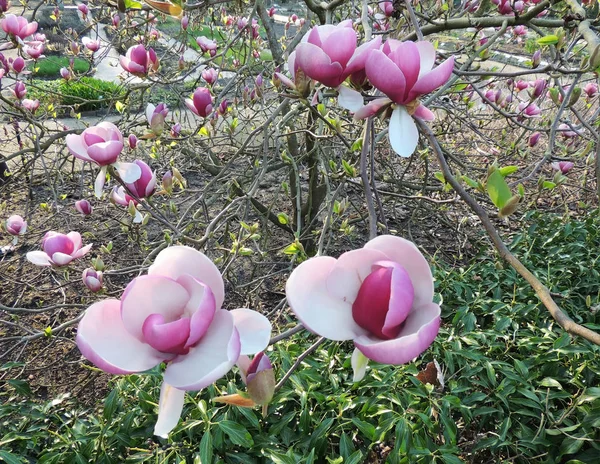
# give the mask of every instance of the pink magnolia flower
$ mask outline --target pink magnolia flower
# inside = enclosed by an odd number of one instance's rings
[[[1,22],[0,25],[5,32],[16,40],[22,42],[27,37],[35,33],[38,27],[38,23],[36,21],[29,23],[26,18],[12,14],[7,14]]]
[[[536,81],[531,84],[531,87],[529,91],[532,98],[537,98],[544,95],[545,90],[546,92],[547,85],[547,81],[544,79],[537,79]]]
[[[63,266],[68,264],[74,260],[82,257],[90,251],[92,244],[86,246],[82,246],[82,240],[79,232],[71,232],[65,235],[57,232],[51,231],[46,233],[42,241],[42,247],[43,251],[33,251],[27,253],[26,258],[33,264],[41,266]]]
[[[202,71],[201,75],[203,79],[208,83],[206,84],[212,85],[215,83],[218,77],[218,72],[213,68],[207,68]]]
[[[539,66],[541,62],[541,50],[537,50],[533,53],[532,58],[532,67],[535,68]]]
[[[136,134],[130,134],[128,137],[128,142],[129,148],[133,150],[134,149],[136,148],[138,143],[138,138],[134,135]]]
[[[121,56],[120,61],[121,67],[133,75],[140,77],[144,77],[148,74],[157,71],[160,65],[159,60],[155,52],[152,48],[147,49],[141,44],[139,45],[130,47],[126,53],[126,56]]]
[[[67,81],[72,79],[73,77],[73,75],[70,69],[65,67],[64,67],[60,69],[60,74],[63,79],[67,80]]]
[[[267,13],[269,14],[267,15],[272,18],[275,14],[277,10],[275,7],[271,7],[271,9],[270,7]]]
[[[561,161],[557,162],[554,162],[551,164],[552,168],[556,170],[561,172],[564,176],[565,175],[574,167],[574,163],[573,162],[565,161]]]
[[[516,36],[523,36],[527,35],[527,27],[523,25],[518,25],[513,28],[513,34]]]
[[[579,135],[580,135],[579,132],[571,128],[571,126],[565,123],[562,123],[558,126],[557,131],[560,132],[563,137],[568,138],[573,138]]]
[[[390,17],[394,13],[394,9],[393,2],[389,1],[380,1],[378,5],[379,5],[379,7],[386,17]]]
[[[24,98],[27,92],[25,84],[21,81],[16,81],[18,82],[15,82],[14,88],[10,89],[16,99],[21,100]]]
[[[162,186],[164,190],[168,193],[172,193],[174,181],[173,180],[173,175],[171,171],[169,170],[163,175],[162,180]]]
[[[522,115],[527,118],[539,117],[542,110],[534,103],[521,102],[518,106],[517,110]]]
[[[92,39],[89,37],[83,37],[82,40],[83,45],[89,50],[93,53],[94,53],[100,49],[100,42],[101,41]]]
[[[24,108],[32,113],[36,112],[40,105],[40,104],[39,100],[35,99],[36,100],[26,99],[22,99],[21,103],[23,107]]]
[[[186,14],[186,16],[183,16],[181,20],[181,27],[184,31],[188,29],[189,23],[189,18]]]
[[[25,53],[31,57],[32,59],[37,60],[45,55],[43,54],[45,47],[44,42],[36,41],[32,41],[27,43],[23,49]]]
[[[431,42],[422,41],[414,43],[388,39],[381,50],[374,50],[370,52],[365,64],[366,75],[372,85],[389,97],[386,102],[396,104],[390,118],[388,134],[392,149],[401,156],[409,157],[417,147],[419,133],[412,116],[425,120],[434,120],[434,114],[424,106],[419,103],[418,98],[436,89],[448,81],[453,71],[454,57],[451,57],[433,69],[436,53]],[[354,117],[358,119],[371,116],[387,103],[379,99],[356,112]]]
[[[592,98],[599,94],[599,89],[598,84],[594,83],[589,83],[584,86],[583,90],[587,97],[588,98]]]
[[[22,235],[26,233],[27,229],[27,223],[21,216],[17,215],[12,215],[7,219],[5,224],[7,233],[14,236]]]
[[[18,57],[13,60],[9,60],[10,67],[11,67],[13,71],[17,74],[19,74],[24,70],[26,65],[25,61],[22,57]]]
[[[6,12],[10,7],[11,6],[11,2],[8,0],[0,0],[0,12]]]
[[[77,7],[77,8],[82,14],[84,18],[85,19],[89,13],[89,9],[87,5],[83,3],[80,3]]]
[[[95,293],[101,290],[103,285],[103,273],[92,268],[86,268],[82,274],[82,279],[85,286],[91,291]]]
[[[146,163],[140,160],[133,161],[141,169],[141,175],[139,179],[131,183],[126,183],[127,190],[121,186],[115,186],[112,191],[110,199],[115,203],[127,207],[133,204],[134,208],[138,203],[138,199],[146,198],[150,196],[154,193],[156,184],[156,175]],[[137,209],[135,211],[134,223],[139,223],[144,219]],[[132,197],[129,192],[133,195]]]
[[[338,259],[324,256],[312,258],[302,263],[293,271],[286,284],[286,295],[291,309],[308,330],[332,340],[352,340],[359,353],[374,361],[389,364],[406,364],[422,353],[433,343],[440,326],[440,306],[432,302],[434,291],[432,274],[427,261],[413,243],[399,237],[384,235],[369,241],[364,248],[342,254]]]
[[[168,107],[163,103],[161,103],[156,106],[149,103],[146,109],[146,117],[151,130],[154,134],[159,135],[163,132],[166,118],[168,114]]]
[[[181,133],[182,127],[180,123],[175,123],[171,128],[170,133],[171,137],[175,138],[179,137]]]
[[[371,52],[380,47],[382,38],[379,36],[357,48],[357,36],[352,26],[352,20],[346,20],[335,26],[331,25],[316,26],[307,33],[289,58],[288,62],[293,78],[300,68],[306,76],[319,82],[326,86],[336,88],[349,76],[355,73],[364,73],[365,64]]]
[[[235,364],[240,356],[258,353],[268,346],[271,329],[269,321],[257,312],[247,309],[221,310],[224,299],[224,283],[219,271],[209,258],[197,250],[184,246],[174,246],[160,252],[145,276],[135,278],[126,288],[120,300],[110,299],[100,301],[88,308],[78,327],[76,342],[83,356],[101,369],[112,374],[127,374],[145,371],[163,362],[168,363],[163,376],[155,434],[166,437],[177,424],[182,411],[186,390],[201,390],[225,375]]]
[[[88,200],[83,199],[75,202],[75,209],[80,213],[85,216],[87,216],[91,215],[93,210],[92,206]]]
[[[118,14],[114,14],[112,17],[112,25],[114,28],[118,28],[120,21],[120,17]]]
[[[529,82],[522,80],[520,80],[515,83],[516,90],[521,91],[527,89],[529,86]]]
[[[201,117],[206,117],[212,112],[213,106],[213,98],[211,94],[209,89],[200,87],[196,89],[191,99],[185,99],[185,104],[192,112]]]
[[[201,36],[196,38],[196,42],[200,48],[203,53],[205,53],[208,51],[216,51],[217,47],[217,45],[216,41],[215,41],[203,36]]]
[[[70,134],[66,136],[66,144],[69,151],[72,155],[84,161],[93,163],[101,167],[95,183],[95,193],[97,197],[101,196],[103,186],[104,186],[106,175],[108,165],[113,165],[124,182],[133,182],[140,178],[141,174],[139,166],[134,163],[129,163],[117,162],[118,157],[124,147],[122,134],[116,126],[109,122],[102,122],[94,126],[87,128],[80,134]]]

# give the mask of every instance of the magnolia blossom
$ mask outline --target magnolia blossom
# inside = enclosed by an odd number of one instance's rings
[[[42,247],[43,251],[36,251],[28,252],[26,257],[31,263],[41,266],[63,266],[68,264],[74,260],[82,257],[90,251],[92,244],[86,246],[82,246],[82,240],[79,232],[71,232],[65,235],[57,232],[51,231],[46,233],[42,240]]]
[[[40,104],[39,100],[35,99],[36,100],[26,99],[22,99],[21,103],[23,107],[24,108],[32,113],[36,113],[34,112],[39,108]]]
[[[574,162],[564,161],[560,161],[558,162],[554,162],[551,164],[552,168],[556,170],[561,172],[564,175],[568,173],[574,166]]]
[[[135,160],[134,163],[141,169],[141,175],[139,179],[131,183],[126,183],[127,190],[121,186],[114,188],[111,194],[111,201],[122,206],[137,205],[137,199],[146,198],[152,195],[154,192],[156,184],[156,176],[154,172],[146,163],[140,160]],[[142,216],[136,208],[134,222],[138,223],[142,222]],[[132,197],[129,192],[133,195]]]
[[[83,37],[82,40],[83,45],[89,50],[93,53],[94,53],[100,49],[100,41],[98,40],[94,40],[89,37]]]
[[[15,245],[18,243],[18,236],[26,234],[27,228],[27,223],[21,216],[17,215],[11,215],[6,221],[5,226],[6,232],[14,237],[12,244]]]
[[[247,356],[243,355],[239,358],[237,363],[243,381],[247,387],[247,392],[250,399],[254,405],[267,405],[273,398],[276,383],[272,365],[267,353],[261,352],[254,356],[252,360]],[[228,397],[221,397],[223,401]]]
[[[539,117],[542,110],[534,103],[521,102],[518,106],[517,111],[523,116],[527,118]]]
[[[109,299],[98,302],[88,308],[78,327],[76,342],[82,354],[99,368],[111,374],[128,374],[146,371],[163,362],[168,363],[163,376],[155,434],[164,437],[176,426],[182,411],[186,390],[200,390],[210,385],[223,376],[234,366],[240,356],[258,353],[268,346],[271,329],[269,321],[257,312],[247,309],[226,310],[222,308],[224,297],[224,283],[219,271],[209,258],[197,250],[183,246],[174,246],[160,252],[145,276],[135,278],[126,288],[120,300]]]
[[[25,84],[21,81],[16,81],[14,87],[10,89],[16,99],[21,100],[24,98],[27,92]]]
[[[338,259],[324,256],[312,258],[300,264],[292,273],[286,284],[286,295],[291,309],[308,330],[331,340],[352,340],[358,351],[353,360],[358,360],[363,356],[380,363],[399,364],[407,363],[422,353],[431,345],[437,334],[440,326],[440,306],[432,302],[434,292],[433,279],[428,263],[413,243],[399,237],[384,235],[369,241],[364,248],[342,254]],[[354,363],[356,379],[363,377],[359,363]]]
[[[592,98],[598,95],[599,89],[598,84],[594,83],[589,83],[584,86],[583,90],[587,97],[588,98]]]
[[[12,14],[7,14],[0,23],[0,25],[5,32],[19,42],[21,42],[27,37],[35,33],[38,27],[38,23],[34,21],[29,23],[26,18]]]
[[[19,74],[24,70],[26,65],[25,61],[22,57],[18,57],[13,60],[9,60],[9,64],[11,69],[17,74]]]
[[[75,202],[75,209],[84,216],[88,216],[91,215],[93,210],[92,206],[88,200],[83,199]]]
[[[60,74],[62,78],[68,81],[72,79],[73,77],[72,71],[69,68],[63,67],[60,70]]]
[[[97,197],[101,196],[103,186],[104,186],[106,175],[108,165],[113,165],[124,182],[134,182],[141,177],[141,169],[134,163],[127,163],[117,162],[117,159],[123,148],[123,138],[121,133],[115,125],[109,122],[102,122],[94,126],[87,128],[80,134],[70,134],[66,136],[66,141],[67,147],[71,154],[79,159],[96,164],[102,168],[96,179],[95,186],[95,193]]]
[[[578,131],[573,129],[572,129],[570,125],[565,123],[561,123],[557,128],[557,131],[560,132],[563,137],[568,138],[573,138],[579,135],[580,135]]]
[[[381,1],[378,3],[379,7],[386,17],[390,17],[394,13],[394,9],[393,2],[389,1]]]
[[[45,46],[44,42],[38,41],[29,41],[23,49],[25,53],[31,57],[32,59],[37,60],[45,55],[43,54]]]
[[[206,37],[202,36],[196,38],[196,42],[197,44],[200,48],[203,53],[214,51],[216,51],[217,47],[217,42]]]
[[[103,276],[102,272],[97,271],[92,268],[86,268],[83,272],[82,276],[82,280],[84,284],[88,289],[94,293],[98,292],[102,289],[103,281]]]
[[[201,117],[206,117],[212,112],[213,106],[213,98],[211,94],[209,89],[200,87],[201,88],[197,88],[193,94],[192,99],[185,99],[185,105],[195,114]]]
[[[335,26],[331,25],[316,26],[304,36],[301,42],[290,56],[288,62],[293,77],[300,68],[305,75],[329,87],[338,87],[349,76],[355,73],[360,73],[364,75],[365,64],[370,53],[381,46],[381,37],[379,36],[357,48],[357,36],[352,26],[352,20],[346,20]]]
[[[159,60],[155,52],[152,48],[147,49],[141,44],[139,45],[130,47],[126,53],[126,56],[121,56],[120,61],[121,67],[133,75],[140,77],[144,77],[148,74],[157,71],[160,65]]]
[[[146,109],[146,117],[150,128],[154,134],[159,135],[163,132],[166,118],[168,114],[168,107],[163,103],[158,104],[160,105],[155,106],[149,103]]]
[[[528,139],[528,143],[529,147],[533,147],[536,146],[539,141],[541,134],[540,132],[534,132]]]
[[[201,75],[203,79],[208,83],[206,84],[212,85],[215,83],[218,77],[218,72],[213,68],[207,68],[202,71]]]
[[[431,92],[448,81],[453,71],[454,57],[451,57],[433,69],[436,53],[432,44],[425,41],[415,42],[402,42],[392,39],[388,39],[381,50],[374,50],[370,52],[365,64],[366,75],[373,86],[385,94],[388,98],[379,98],[357,111],[354,117],[360,119],[373,115],[386,106],[393,104],[393,111],[390,118],[388,134],[391,145],[394,151],[401,156],[409,157],[417,147],[419,133],[412,116],[425,120],[432,120],[436,117],[432,112],[419,102],[418,97]]]

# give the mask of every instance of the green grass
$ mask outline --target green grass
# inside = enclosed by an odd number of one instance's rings
[[[555,324],[528,285],[494,256],[484,253],[460,269],[435,260],[436,292],[443,296],[443,325],[435,344],[415,363],[396,367],[371,364],[363,381],[353,385],[350,364],[351,343],[328,342],[302,363],[275,397],[264,420],[258,410],[212,405],[210,399],[244,387],[235,372],[201,392],[187,395],[182,418],[169,440],[151,441],[161,380],[158,368],[145,375],[116,377],[110,394],[93,409],[85,409],[71,399],[35,403],[29,395],[26,380],[15,381],[0,397],[0,457],[8,462],[71,463],[181,463],[339,463],[385,462],[391,464],[422,463],[458,464],[468,462],[570,464],[595,463],[600,452],[600,347],[569,336]],[[593,329],[600,330],[600,317],[593,309],[600,304],[600,278],[597,263],[600,246],[600,220],[597,212],[584,221],[573,221],[554,216],[530,216],[530,225],[512,238],[512,249],[559,297],[558,302],[571,317]],[[279,379],[316,337],[304,332],[274,347],[270,354]],[[445,370],[446,388],[442,391],[420,383],[415,377],[422,365],[436,358]]]
[[[33,62],[29,67],[33,72],[35,77],[46,78],[55,78],[60,77],[60,69],[64,67],[69,67],[69,58],[61,56],[49,56],[40,60],[35,63],[35,71]],[[76,74],[86,73],[89,70],[90,66],[89,62],[79,58],[75,58],[74,63],[74,70]]]

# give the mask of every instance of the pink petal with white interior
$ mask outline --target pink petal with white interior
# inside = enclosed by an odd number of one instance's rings
[[[144,340],[142,328],[146,318],[153,314],[163,315],[165,322],[172,322],[184,315],[184,310],[189,299],[189,294],[183,287],[174,280],[167,277],[152,275],[147,275],[134,278],[126,288],[121,299],[121,309],[123,324],[131,334],[140,340]]]
[[[93,159],[98,164],[102,166],[108,165],[116,162],[117,159],[123,148],[123,142],[111,140],[106,142],[99,143],[89,146],[87,150],[89,157]]]
[[[388,98],[379,98],[370,102],[355,112],[354,116],[354,120],[365,119],[376,114],[386,106],[391,104],[393,102]]]
[[[69,264],[74,259],[72,255],[67,254],[59,252],[55,252],[51,257],[53,263],[58,266],[63,266]]]
[[[385,261],[376,263],[376,267],[392,268],[392,276],[390,284],[390,297],[388,309],[383,327],[381,333],[387,337],[394,337],[400,325],[405,322],[410,313],[413,306],[414,298],[414,288],[408,272],[398,263],[391,261]]]
[[[412,101],[420,96],[431,92],[446,83],[452,74],[454,66],[454,57],[452,56],[428,73],[421,76],[411,90],[407,101]]]
[[[404,106],[398,106],[393,111],[389,121],[388,136],[392,149],[399,155],[403,157],[410,157],[416,149],[419,138],[419,133],[416,124]]]
[[[93,245],[94,244],[89,244],[85,246],[74,252],[72,256],[73,256],[73,259],[77,259],[82,257],[90,251]]]
[[[148,124],[151,124],[154,111],[156,108],[154,104],[149,103],[146,108],[146,113],[145,113],[147,120]]]
[[[154,430],[154,435],[164,438],[168,438],[168,434],[175,428],[179,421],[183,408],[185,396],[185,391],[177,389],[165,382],[162,382],[158,410],[158,418]]]
[[[126,374],[145,371],[168,359],[172,356],[159,352],[134,337],[126,330],[121,318],[120,301],[115,299],[108,299],[96,303],[88,308],[77,329],[76,343],[83,356],[104,371],[113,374]]]
[[[255,354],[267,348],[271,335],[271,324],[265,316],[255,311],[244,308],[241,308],[230,311],[234,319],[234,323],[238,331],[241,345],[241,355]]]
[[[379,261],[384,261],[389,259],[387,255],[377,250],[361,248],[344,253],[339,257],[326,278],[326,286],[328,291],[331,296],[344,301],[349,304],[353,304],[364,280],[373,271],[372,266]]]
[[[210,385],[223,376],[234,366],[240,355],[240,339],[231,314],[226,310],[218,310],[208,331],[198,344],[191,348],[188,354],[176,357],[167,367],[164,373],[164,380],[171,385],[181,390],[199,390]]]
[[[240,355],[240,356],[237,361],[236,364],[239,370],[240,375],[244,384],[248,383],[247,382],[246,376],[251,362],[250,358],[246,355]]]
[[[82,245],[82,239],[80,233],[76,232],[77,231],[73,231],[66,234],[66,236],[70,239],[73,244],[74,249],[75,251],[80,249]]]
[[[429,72],[433,67],[435,63],[436,53],[435,49],[432,43],[427,41],[419,41],[415,43],[415,44],[419,52],[420,58],[420,70],[419,77],[420,77]]]
[[[413,243],[400,237],[388,235],[382,235],[368,242],[365,246],[366,248],[379,250],[387,255],[389,260],[399,263],[408,272],[415,291],[413,307],[417,307],[425,305],[429,303],[433,300],[434,289],[432,273],[429,265],[420,251]]]
[[[28,261],[35,265],[42,266],[48,266],[52,265],[51,259],[45,252],[38,250],[39,251],[34,251],[26,253],[26,257]]]
[[[132,183],[140,179],[142,172],[140,166],[135,163],[121,162],[114,162],[113,166],[117,171],[122,181],[126,183]]]
[[[404,98],[406,98],[408,92],[414,85],[417,81],[420,69],[420,59],[419,52],[416,46],[413,42],[408,41],[402,43],[397,49],[390,53],[389,58],[397,64],[405,78],[405,93]]]
[[[315,257],[303,262],[292,272],[286,284],[286,296],[291,309],[308,330],[332,340],[340,341],[353,339],[357,336],[367,332],[357,325],[352,316],[352,305],[331,294],[326,286],[329,274],[336,264],[337,259],[330,257]]]
[[[433,303],[414,308],[407,319],[397,338],[383,341],[367,335],[358,337],[354,341],[356,347],[368,358],[380,363],[397,365],[408,363],[426,350],[433,342],[439,331],[441,311],[439,305]]]
[[[224,299],[224,283],[219,270],[209,258],[199,251],[187,246],[172,246],[160,252],[157,256],[153,264],[148,271],[148,275],[160,275],[169,277],[176,280],[182,275],[188,274],[207,285],[213,293],[215,298],[215,303],[217,310],[222,307]]]
[[[377,36],[372,40],[363,44],[356,49],[352,57],[348,62],[344,71],[344,74],[347,76],[360,70],[364,68],[367,59],[371,50],[380,49],[382,40],[381,36]]]
[[[413,117],[427,121],[431,121],[435,120],[435,114],[430,110],[426,107],[424,105],[420,104],[415,110],[413,114]]]

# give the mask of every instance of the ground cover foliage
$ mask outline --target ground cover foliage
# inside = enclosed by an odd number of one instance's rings
[[[274,462],[278,463],[347,462],[431,463],[488,462],[592,463],[600,451],[598,431],[600,425],[599,348],[584,340],[571,338],[550,318],[529,286],[485,249],[462,266],[451,266],[442,259],[433,259],[437,295],[444,295],[441,334],[420,363],[394,367],[372,364],[364,381],[353,385],[349,363],[350,346],[330,342],[318,348],[292,375],[270,405],[266,419],[256,410],[211,404],[211,398],[237,389],[234,373],[203,392],[187,397],[182,420],[168,442],[148,439],[153,426],[161,375],[129,376],[114,381],[102,405],[85,406],[66,394],[41,402],[32,400],[26,380],[16,380],[1,394],[2,455],[7,462],[73,463],[84,462]],[[522,231],[512,236],[512,250],[520,255],[560,297],[564,308],[581,323],[593,328],[600,327],[597,307],[600,302],[596,250],[600,243],[600,218],[596,210],[585,219],[564,219],[558,215],[534,214],[524,220]],[[285,373],[316,337],[308,335],[275,346],[269,353],[278,373]],[[422,367],[435,357],[445,376],[445,387],[423,384],[416,376]]]
[[[595,464],[600,454],[600,290],[598,279],[600,168],[600,49],[598,4],[590,1],[375,2],[305,2],[290,11],[262,0],[189,4],[125,1],[57,4],[38,0],[16,5],[0,1],[2,29],[0,166],[0,460],[9,463],[391,463],[496,463]],[[81,321],[96,303],[119,297],[130,283],[143,280],[162,252],[183,245],[203,251],[225,283],[225,309],[250,308],[272,325],[274,338],[266,351],[273,365],[275,395],[263,410],[215,403],[215,398],[251,389],[238,368],[199,391],[181,385],[183,409],[162,435],[156,431],[169,362],[138,375],[112,376],[81,350]],[[305,263],[359,249],[377,235],[394,235],[414,242],[432,268],[435,281],[435,309],[442,311],[440,333],[396,365],[369,363],[365,378],[354,382],[353,343],[326,340],[299,326],[298,299],[294,308],[286,284]],[[80,233],[83,243],[72,243],[45,268],[47,231]],[[39,21],[37,34],[23,32],[22,20]],[[145,177],[127,181],[133,160]],[[39,68],[56,81],[20,71]],[[365,62],[350,72],[349,56]],[[50,58],[35,59],[43,43]],[[74,249],[93,244],[85,257]],[[328,34],[339,38],[325,45]],[[316,285],[305,289],[307,300]]]

